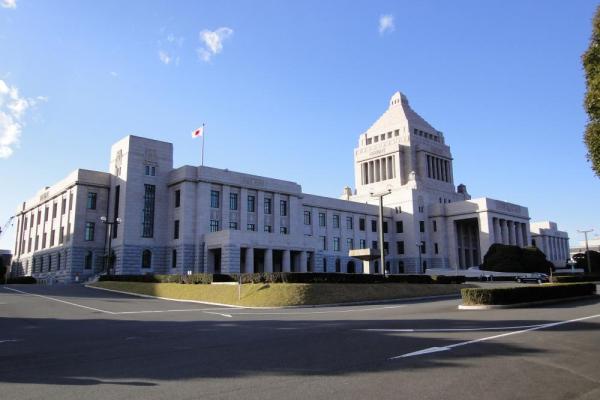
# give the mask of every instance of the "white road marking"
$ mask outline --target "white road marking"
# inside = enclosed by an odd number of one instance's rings
[[[496,339],[500,338],[529,332],[544,329],[582,321],[591,319],[600,318],[600,314],[568,320],[544,324],[525,329],[514,331],[492,336],[477,339],[453,344],[445,347],[432,347],[401,355],[388,358],[388,360],[392,360],[414,356],[427,354],[435,352],[448,351],[454,348]]]
[[[109,311],[95,308],[82,305],[51,297],[32,293],[27,292],[4,286],[3,288],[9,290],[19,293],[38,297],[70,305],[99,312],[103,313],[112,314],[116,314],[113,312]]]
[[[21,341],[21,339],[8,339],[4,340],[0,340],[0,343],[17,342]]]
[[[438,332],[467,332],[490,331],[498,331],[520,329],[524,329],[533,328],[541,326],[539,323],[535,325],[509,326],[507,327],[489,327],[467,328],[443,328],[421,329],[384,329],[386,328],[378,329],[374,328],[370,329],[361,329],[361,331],[380,332],[415,333]]]
[[[137,314],[154,313],[158,313],[181,312],[196,312],[198,311],[207,312],[210,310],[215,310],[215,308],[195,308],[191,309],[181,309],[159,310],[150,310],[134,311],[130,311],[114,312],[112,313],[116,315],[127,314]]]
[[[230,314],[220,313],[216,312],[204,311],[204,313],[218,315],[229,318],[232,318],[232,315]]]
[[[403,304],[403,305],[386,306],[369,308],[360,308],[352,309],[334,310],[314,311],[310,311],[290,312],[294,309],[288,309],[287,311],[273,312],[240,312],[230,313],[233,315],[291,315],[314,314],[343,313],[380,310],[400,308],[408,306]]]

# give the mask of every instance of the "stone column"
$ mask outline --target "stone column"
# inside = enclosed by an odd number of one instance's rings
[[[502,244],[509,244],[508,235],[507,221],[504,219],[500,219],[500,224],[502,240]]]
[[[389,155],[387,164],[388,166],[388,179],[392,179],[394,176],[394,169],[393,160],[391,156],[390,157]]]
[[[273,272],[273,250],[269,248],[265,249],[264,256],[264,272],[268,273]]]
[[[362,184],[364,185],[369,183],[368,180],[368,162],[364,162],[362,165],[362,175],[363,173],[362,180]]]
[[[300,254],[300,272],[307,272],[307,266],[308,256],[306,251],[302,251]]]
[[[473,238],[471,226],[467,225],[466,234],[467,238],[466,239],[467,246],[466,244],[465,249],[467,249],[466,262],[466,267],[469,267],[473,266],[473,259],[472,255],[473,255],[472,251],[473,247]]]
[[[381,169],[381,180],[387,180],[387,159],[388,158],[384,157],[380,159]]]
[[[254,250],[251,246],[246,249],[245,259],[245,263],[244,272],[247,273],[253,273],[254,271]]]
[[[378,159],[374,161],[375,167],[375,182],[379,182],[381,179],[381,177],[380,160]]]
[[[375,162],[371,161],[368,164],[368,170],[369,174],[368,178],[370,184],[371,183],[375,182],[375,178],[374,163]]]
[[[282,272],[290,272],[291,270],[291,263],[290,250],[286,250],[288,249],[284,250],[283,249],[282,264]]]

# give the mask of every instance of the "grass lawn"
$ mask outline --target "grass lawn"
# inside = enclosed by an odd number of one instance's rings
[[[173,299],[193,300],[245,306],[262,307],[267,307],[328,304],[361,301],[418,297],[454,294],[459,294],[461,289],[471,285],[445,284],[413,284],[397,283],[375,284],[334,284],[330,283],[300,284],[279,283],[275,284],[243,284],[241,290],[241,299],[238,299],[238,286],[234,285],[158,283],[120,282],[97,282],[91,286]]]

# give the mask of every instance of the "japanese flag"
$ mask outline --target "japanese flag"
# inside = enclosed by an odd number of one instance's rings
[[[203,136],[204,126],[201,127],[192,132],[192,138],[200,137]]]

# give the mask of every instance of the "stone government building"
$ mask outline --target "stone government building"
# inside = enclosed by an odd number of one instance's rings
[[[535,224],[536,232],[531,232],[527,207],[488,198],[472,199],[464,185],[455,186],[452,154],[443,134],[414,112],[403,94],[396,92],[391,98],[388,109],[359,139],[355,153],[355,190],[346,187],[340,199],[305,194],[297,183],[203,166],[173,167],[173,148],[172,143],[129,135],[112,146],[108,172],[78,169],[53,186],[45,188],[18,209],[13,272],[66,282],[81,280],[104,271],[109,234],[113,250],[112,267],[116,274],[215,272],[221,273],[288,271],[380,273],[379,261],[362,261],[350,256],[352,250],[363,249],[376,254],[378,245],[378,199],[371,195],[390,191],[384,198],[384,249],[386,254],[386,269],[393,273],[421,273],[427,268],[462,269],[479,265],[490,244],[501,243],[523,246],[532,245],[532,236],[545,236],[539,242],[552,247],[540,247],[556,265],[563,265],[568,257],[568,236],[549,222]],[[111,229],[100,218],[121,222]]]

